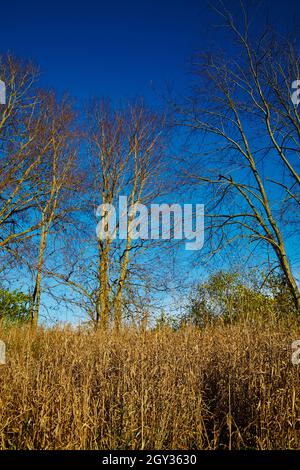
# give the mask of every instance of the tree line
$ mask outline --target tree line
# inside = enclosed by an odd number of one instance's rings
[[[246,248],[264,273],[264,286],[278,273],[289,294],[295,313],[300,312],[300,294],[295,272],[297,265],[297,238],[299,234],[300,175],[300,117],[297,106],[291,99],[291,83],[300,77],[298,55],[293,44],[269,28],[254,34],[247,13],[243,8],[237,20],[224,8],[215,11],[230,33],[233,46],[226,52],[196,53],[191,60],[191,83],[183,97],[167,94],[164,100],[164,112],[153,109],[141,98],[114,108],[108,100],[94,99],[79,111],[74,100],[67,95],[59,99],[54,91],[39,88],[38,68],[9,54],[0,57],[0,77],[7,89],[6,105],[0,105],[0,232],[2,303],[0,315],[5,317],[11,304],[20,306],[15,310],[23,317],[26,302],[27,319],[36,329],[40,316],[43,296],[51,296],[53,302],[66,303],[70,309],[83,312],[92,324],[105,330],[112,326],[118,329],[127,318],[141,322],[149,320],[153,288],[166,293],[168,287],[162,272],[173,243],[133,239],[129,230],[125,240],[96,239],[95,230],[97,222],[96,209],[99,204],[116,204],[119,196],[126,195],[130,204],[150,204],[171,193],[173,197],[192,190],[204,197],[206,224],[205,254],[212,257],[224,252],[228,246]],[[169,149],[174,135],[181,139],[176,158]],[[21,280],[28,286],[27,292],[12,293]],[[234,279],[225,278],[228,285],[234,285]],[[199,300],[199,293],[193,301],[192,310]],[[197,263],[201,266],[202,251]]]

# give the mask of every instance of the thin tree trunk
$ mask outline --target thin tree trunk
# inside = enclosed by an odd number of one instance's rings
[[[46,244],[47,232],[44,224],[42,227],[40,242],[37,269],[36,279],[35,286],[32,298],[31,307],[31,324],[34,329],[36,329],[38,324],[40,306],[41,296],[41,289],[42,269],[43,265],[44,255]]]
[[[129,249],[131,240],[129,239],[128,239],[126,248],[121,266],[118,287],[115,297],[114,301],[115,321],[115,326],[116,330],[119,330],[121,326],[122,322],[122,295],[125,282],[127,274],[127,271],[129,259]]]
[[[96,304],[96,328],[100,328],[104,330],[107,330],[109,326],[109,297],[108,274],[108,262],[109,244],[107,243],[105,247],[101,246],[101,241],[99,247],[99,292]]]
[[[300,314],[300,294],[299,289],[296,282],[291,270],[285,251],[284,244],[283,246],[279,246],[278,255],[278,256],[282,270],[285,276],[288,286],[289,289],[292,295],[295,307],[298,313],[299,316]]]

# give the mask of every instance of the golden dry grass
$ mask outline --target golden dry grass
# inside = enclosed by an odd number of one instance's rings
[[[232,326],[216,326],[200,331],[194,328],[188,328],[175,332],[167,328],[146,332],[129,329],[117,334],[109,334],[74,331],[70,328],[41,330],[34,336],[26,327],[0,331],[0,336],[7,344],[7,364],[0,367],[0,449],[247,449],[300,449],[300,367],[291,364],[291,341],[300,338],[300,330],[290,326],[257,326],[237,325]]]

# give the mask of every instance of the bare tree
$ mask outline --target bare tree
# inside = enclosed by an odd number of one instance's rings
[[[253,40],[247,13],[242,3],[242,25],[222,6],[215,9],[234,39],[232,46],[236,58],[217,53],[195,56],[193,63],[194,82],[190,96],[176,104],[177,123],[187,130],[192,141],[192,169],[185,159],[183,174],[195,185],[203,184],[211,190],[210,208],[206,216],[210,223],[210,234],[214,244],[211,250],[220,251],[225,244],[234,242],[239,237],[248,238],[250,242],[269,247],[276,260],[276,266],[282,270],[294,300],[295,308],[300,311],[299,289],[291,268],[291,261],[288,257],[287,250],[288,229],[294,224],[299,224],[300,179],[299,174],[299,152],[300,122],[297,107],[291,100],[291,85],[299,76],[299,59],[290,42],[284,40],[267,27],[261,35]],[[201,169],[195,170],[198,162]]]
[[[7,256],[18,260],[17,271],[27,266],[34,279],[34,287],[31,296],[30,312],[32,325],[37,326],[42,290],[42,276],[45,271],[45,256],[49,235],[60,229],[73,209],[72,193],[78,188],[80,169],[75,167],[76,159],[75,136],[77,132],[75,128],[75,115],[72,103],[65,97],[59,103],[53,93],[37,89],[36,83],[38,76],[38,70],[29,63],[25,63],[11,56],[0,58],[0,75],[6,86],[7,102],[0,106],[0,187],[1,191],[0,202],[0,245],[7,265]],[[28,283],[30,278],[27,269]],[[52,246],[52,253],[56,248]]]
[[[38,143],[38,137],[43,126],[45,117],[41,105],[41,96],[33,89],[37,75],[36,69],[30,64],[25,64],[12,57],[1,57],[0,66],[1,79],[6,83],[7,97],[7,103],[0,106],[0,146],[1,150],[0,173],[0,188],[1,192],[0,203],[0,248],[13,252],[17,249],[16,242],[31,236],[38,227],[34,220],[30,221],[30,212],[34,205],[35,194],[28,189],[28,181],[42,160],[50,145],[50,141],[45,141],[42,145]]]
[[[61,102],[57,101],[54,93],[47,93],[43,100],[43,104],[47,118],[43,130],[39,136],[42,147],[47,142],[51,142],[43,159],[30,179],[30,191],[36,195],[34,199],[36,207],[35,216],[36,223],[39,227],[37,235],[34,239],[34,243],[37,244],[37,260],[31,267],[35,279],[30,308],[32,326],[36,327],[38,322],[42,290],[42,277],[45,272],[49,276],[49,269],[45,265],[45,254],[50,235],[59,232],[68,236],[68,216],[79,209],[75,206],[78,201],[77,194],[80,188],[81,182],[80,166],[77,160],[77,132],[75,124],[75,115],[72,104],[67,98],[63,98]],[[52,277],[56,275],[52,267]],[[51,250],[56,251],[53,245]]]
[[[163,151],[162,120],[157,114],[151,112],[141,103],[131,105],[114,112],[108,104],[94,102],[89,111],[88,135],[92,177],[92,190],[94,207],[103,204],[118,205],[118,197],[126,195],[130,206],[141,203],[146,204],[153,200],[160,192],[159,176],[161,169]],[[96,309],[95,324],[107,329],[111,320],[116,328],[120,327],[122,320],[123,296],[130,274],[130,267],[139,254],[145,251],[149,241],[141,239],[133,239],[130,228],[132,220],[134,216],[129,214],[127,232],[124,240],[109,238],[103,239],[99,238],[97,242],[97,266],[96,271],[97,281],[95,305]]]

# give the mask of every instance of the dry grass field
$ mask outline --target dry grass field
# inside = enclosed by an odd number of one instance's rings
[[[151,331],[123,330],[119,333],[96,333],[65,328],[41,329],[34,335],[27,327],[14,327],[0,332],[0,338],[7,343],[7,364],[0,366],[0,449],[255,449],[300,449],[300,367],[291,364],[291,341],[300,338],[300,330],[291,325],[263,326],[240,325],[209,327],[202,331],[195,328],[186,328],[175,332],[167,328]]]

